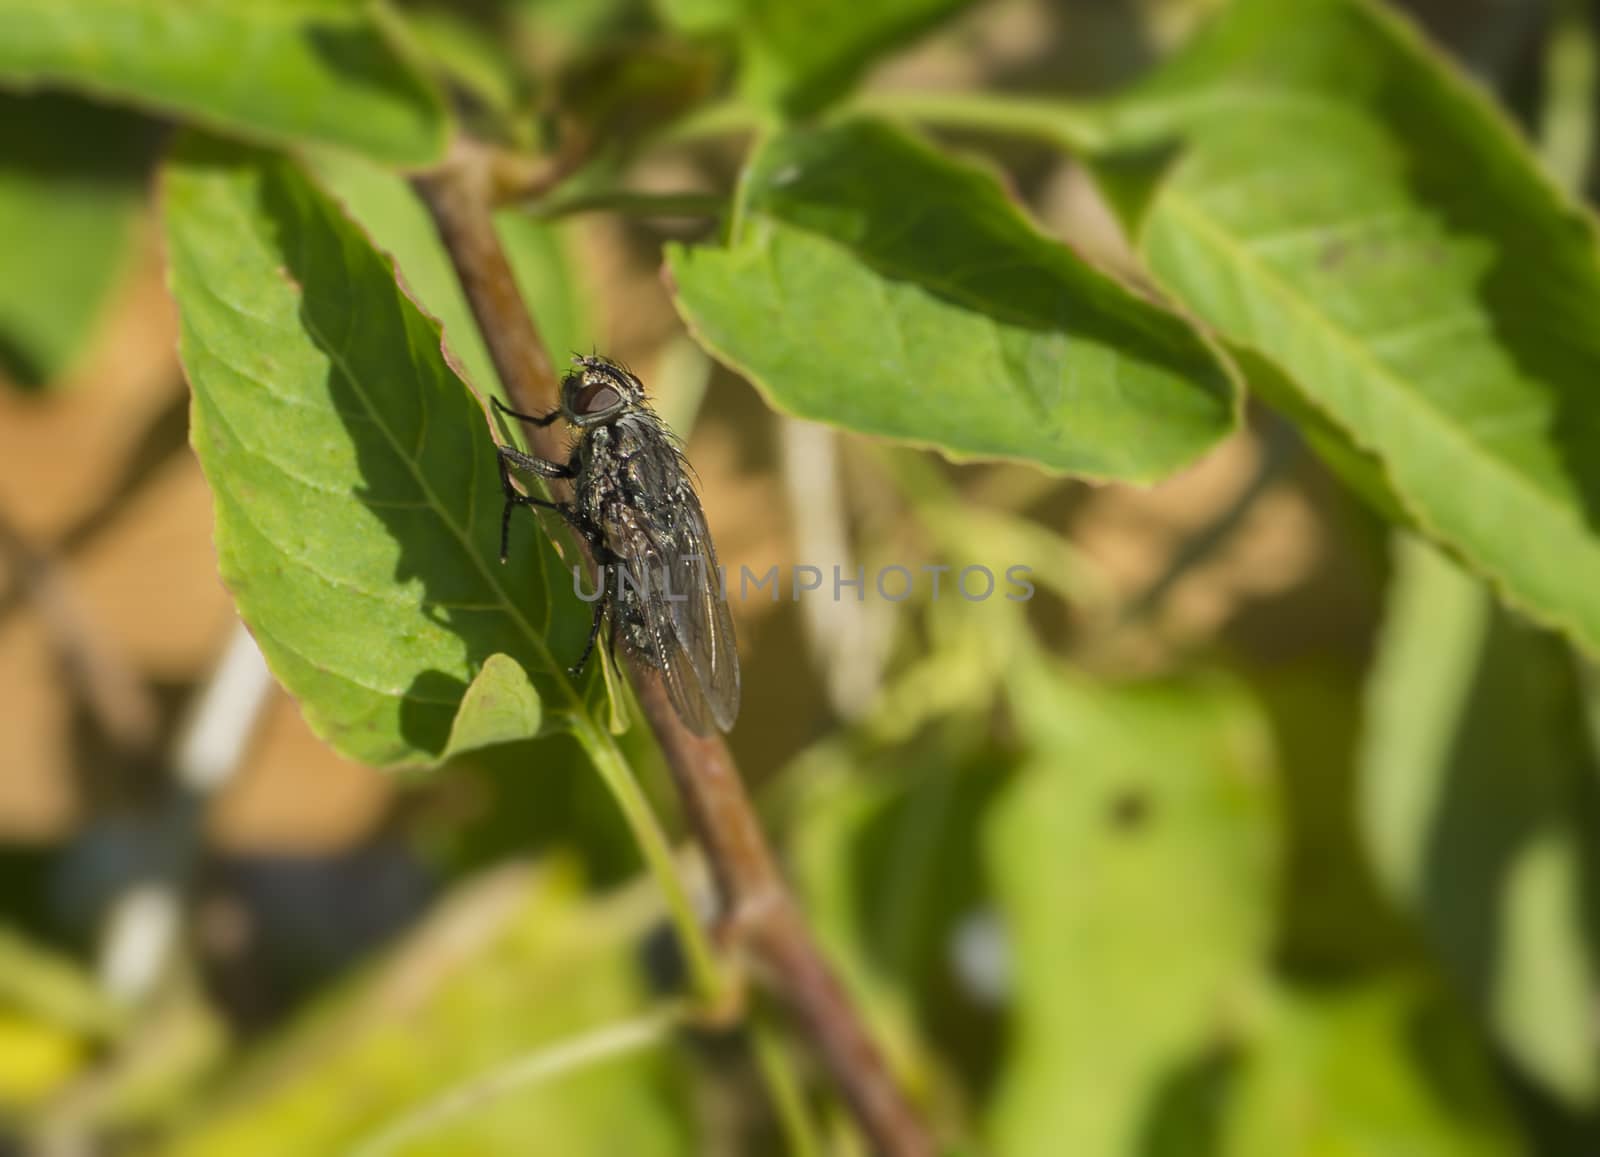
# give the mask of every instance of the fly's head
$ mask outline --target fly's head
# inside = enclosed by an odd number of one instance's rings
[[[612,422],[626,412],[646,405],[644,385],[635,375],[618,364],[600,356],[576,356],[573,367],[562,380],[561,408],[567,421],[577,428],[588,428]]]

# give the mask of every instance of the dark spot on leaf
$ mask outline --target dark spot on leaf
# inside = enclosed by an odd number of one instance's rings
[[[1147,795],[1139,789],[1130,788],[1119,792],[1112,800],[1107,813],[1108,819],[1112,826],[1120,830],[1130,832],[1137,830],[1148,822],[1153,807]]]
[[[646,978],[654,991],[664,994],[680,990],[685,982],[686,966],[677,938],[669,924],[662,922],[654,926],[640,944],[639,953]]]

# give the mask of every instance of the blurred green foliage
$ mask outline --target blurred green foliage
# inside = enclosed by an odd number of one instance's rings
[[[792,413],[828,425],[837,539],[866,568],[1032,564],[1036,600],[865,599],[833,658],[790,605],[755,627],[760,670],[734,743],[813,926],[909,1093],[952,1152],[1100,1157],[1580,1157],[1600,1151],[1598,684],[1599,256],[1591,211],[1567,191],[1594,167],[1595,30],[1582,6],[1525,6],[1529,60],[1549,60],[1541,125],[1550,171],[1483,89],[1395,9],[1372,0],[1069,2],[670,0],[646,3],[0,0],[0,372],[43,406],[80,371],[138,252],[139,227],[159,210],[223,576],[276,674],[329,745],[407,778],[383,837],[448,891],[435,910],[313,999],[255,1020],[186,953],[156,997],[122,1007],[76,946],[45,945],[32,908],[0,927],[0,1125],[26,1145],[137,1153],[559,1153],[857,1153],[863,1145],[798,1027],[757,993],[713,1024],[700,1017],[741,963],[702,930],[659,755],[616,685],[564,673],[588,626],[555,540],[519,518],[510,565],[498,564],[499,498],[480,404],[501,388],[481,332],[409,176],[468,135],[551,179],[500,206],[493,223],[555,359],[621,332],[660,363],[676,425],[743,414],[721,475],[733,536],[771,533],[772,457]],[[1234,605],[1197,636],[1170,629],[1172,592],[1248,526],[1274,485],[1311,511],[1316,559],[1260,623]],[[1063,534],[1110,501],[1082,481],[1158,482],[1206,457],[1278,440],[1257,481],[1153,548],[1139,519],[1202,476],[1187,474],[1118,525],[1158,560],[1142,593]],[[1130,85],[1085,97],[1066,42],[1111,28],[1130,59],[1167,56]],[[817,707],[837,662],[868,668],[871,697]],[[185,928],[218,937],[195,865],[182,864]],[[1094,182],[1098,214],[1061,214],[1051,179]],[[1510,100],[1522,81],[1468,54],[1482,81]],[[648,271],[613,302],[595,288],[631,263]],[[670,300],[689,337],[632,316]],[[1433,20],[1441,36],[1496,6],[1471,3]],[[1216,18],[1177,46],[1160,31],[1216,8]],[[567,216],[613,209],[604,242]],[[3,892],[50,890],[19,868]],[[333,940],[355,910],[333,897]],[[309,914],[289,947],[312,956]]]
[[[9,379],[26,388],[42,387],[74,369],[120,277],[125,274],[149,170],[155,157],[153,125],[138,115],[59,94],[20,95],[0,93],[0,233],[7,237],[4,280],[0,280],[0,367]]]

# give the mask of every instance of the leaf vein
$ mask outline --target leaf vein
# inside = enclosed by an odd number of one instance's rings
[[[1172,188],[1164,199],[1172,210],[1212,237],[1214,245],[1233,255],[1238,267],[1253,267],[1258,277],[1314,328],[1321,329],[1355,361],[1364,365],[1372,374],[1392,385],[1395,396],[1409,401],[1413,411],[1449,439],[1461,445],[1510,486],[1534,499],[1536,505],[1570,524],[1578,515],[1570,506],[1548,493],[1481,444],[1471,433],[1451,422],[1434,401],[1412,388],[1378,356],[1365,347],[1359,336],[1348,331],[1302,296],[1295,286],[1253,255],[1191,200]]]
[[[560,677],[560,672],[542,636],[535,632],[530,622],[511,601],[501,585],[488,570],[465,531],[455,523],[414,461],[405,459],[399,441],[346,360],[343,350],[331,355],[373,418],[375,426],[389,442],[396,455],[401,458],[427,500],[435,509],[441,523],[454,538],[487,587],[494,592],[505,613],[521,630],[535,653],[555,679],[556,684],[564,689],[573,707],[579,706],[576,690]],[[328,341],[308,315],[305,322],[308,331],[326,347]],[[390,280],[390,288],[399,295],[398,284]],[[423,391],[430,387],[425,382],[420,384]]]

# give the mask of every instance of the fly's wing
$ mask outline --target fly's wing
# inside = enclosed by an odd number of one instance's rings
[[[703,698],[717,726],[724,731],[730,729],[738,713],[740,700],[740,676],[737,650],[730,612],[719,581],[716,555],[702,509],[692,489],[685,482],[680,503],[676,504],[672,551],[667,560],[673,594],[687,597],[668,603],[674,633],[692,671]]]
[[[631,442],[627,462],[630,484],[637,494],[655,497],[648,507],[630,506],[606,532],[618,553],[638,569],[647,582],[640,604],[654,664],[662,671],[671,703],[689,728],[702,736],[730,728],[737,714],[740,695],[738,660],[730,615],[717,578],[716,560],[702,509],[686,475],[678,450],[652,429]]]
[[[639,602],[653,665],[660,670],[673,707],[690,730],[699,735],[711,735],[720,722],[704,692],[691,654],[679,633],[676,610],[685,604],[671,600],[685,597],[694,589],[685,584],[673,536],[669,533],[656,533],[643,521],[633,521],[623,536],[631,563],[646,587]]]

